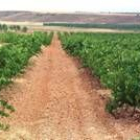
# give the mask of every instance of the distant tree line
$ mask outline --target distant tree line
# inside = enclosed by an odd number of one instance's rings
[[[22,27],[18,25],[12,25],[0,24],[0,31],[16,31],[27,32],[28,28],[25,26]]]

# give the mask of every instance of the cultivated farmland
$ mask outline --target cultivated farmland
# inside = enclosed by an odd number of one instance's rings
[[[0,132],[0,139],[6,139],[13,138],[17,140],[22,138],[26,140],[44,140],[48,139],[65,140],[116,140],[130,140],[136,136],[140,136],[139,115],[140,89],[139,85],[140,77],[139,72],[140,74],[140,34],[132,33],[69,33],[54,33],[35,32],[31,34],[4,32],[0,33],[0,44],[5,44],[0,47],[0,78],[1,98],[6,99],[10,104],[1,100],[2,105],[4,105],[5,109],[11,109],[12,112],[15,111],[10,118],[5,119],[4,122],[8,123],[11,126],[9,131],[4,132]],[[29,59],[32,61],[32,65],[27,66]],[[8,127],[3,125],[0,126],[6,129]],[[18,73],[24,73],[18,77]],[[14,108],[9,105],[13,104]],[[43,45],[48,47],[40,47]],[[5,86],[12,82],[9,86]]]
[[[29,58],[33,55],[34,55],[40,51],[41,51],[41,45],[49,45],[51,41],[52,35],[52,34],[47,35],[49,34],[39,32],[35,32],[32,34],[20,34],[7,32],[5,33],[1,33],[0,36],[0,42],[3,43],[9,43],[0,47],[0,89],[6,84],[10,82],[12,77],[19,73],[20,72],[22,72],[23,68],[27,65]]]
[[[104,86],[111,89],[112,91],[112,98],[107,105],[107,110],[112,113],[119,108],[125,105],[133,106],[134,108],[134,113],[136,108],[140,108],[140,43],[140,39],[139,41],[140,35],[138,34],[107,34],[103,33],[87,34],[79,34],[81,33],[74,34],[70,34],[64,33],[66,34],[60,34],[60,38],[61,38],[64,49],[69,53],[73,55],[78,56],[82,59],[83,65],[90,68],[92,72],[92,74],[96,75]]]

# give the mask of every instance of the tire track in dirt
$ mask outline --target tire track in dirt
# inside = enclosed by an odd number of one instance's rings
[[[36,140],[127,140],[133,134],[137,134],[132,131],[132,128],[139,125],[131,124],[129,129],[128,127],[129,125],[116,120],[106,113],[104,109],[105,105],[105,101],[103,97],[101,97],[101,93],[108,93],[108,91],[100,87],[98,81],[92,77],[92,79],[90,75],[85,69],[81,68],[79,62],[78,62],[66,54],[63,50],[56,34],[55,34],[53,38],[52,43],[49,47],[43,49],[43,52],[37,57],[32,58],[34,65],[29,67],[24,75],[20,77],[15,79],[15,83],[2,91],[2,94],[9,98],[10,102],[16,107],[16,111],[11,118],[5,121],[10,123],[14,132],[6,132],[5,135],[15,137],[20,140],[20,136],[27,140],[31,139]],[[127,135],[125,133],[127,132],[132,132]],[[30,138],[26,138],[27,134]],[[16,134],[13,136],[13,133],[18,133]]]

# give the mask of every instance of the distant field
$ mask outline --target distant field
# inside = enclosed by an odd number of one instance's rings
[[[42,25],[47,26],[57,26],[66,27],[73,28],[71,27],[82,28],[93,28],[110,29],[125,30],[136,30],[134,31],[140,30],[140,24],[108,24],[94,23],[78,23],[80,24],[76,23],[45,23]]]
[[[137,23],[136,25],[132,24],[127,24],[125,27],[125,24],[118,26],[116,25],[118,24],[79,24],[57,23],[50,23],[36,22],[22,22],[6,21],[0,21],[0,24],[13,25],[20,25],[22,27],[26,26],[28,28],[28,32],[40,31],[44,31],[51,32],[51,31],[58,32],[112,32],[127,33],[136,32],[140,32],[140,24],[138,25]]]
[[[120,30],[122,31],[113,29],[96,28],[90,28],[74,27],[70,28],[65,26],[43,26],[43,23],[39,22],[18,22],[4,21],[0,21],[0,24],[13,25],[20,25],[22,27],[26,26],[28,28],[28,32],[40,31],[44,31],[51,32],[51,31],[58,32],[131,32],[133,31],[124,30]]]

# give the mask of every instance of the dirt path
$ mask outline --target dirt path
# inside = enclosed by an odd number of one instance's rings
[[[14,84],[1,92],[10,98],[10,102],[16,107],[16,111],[8,121],[11,125],[14,132],[7,132],[6,136],[13,138],[12,140],[55,140],[127,140],[133,136],[138,133],[140,133],[135,130],[140,130],[138,124],[130,121],[120,120],[115,120],[114,118],[104,111],[105,104],[105,100],[101,95],[108,92],[108,91],[101,88],[96,80],[90,76],[87,70],[83,69],[77,61],[73,59],[69,56],[62,50],[60,42],[57,37],[55,34],[51,46],[43,49],[43,53],[36,57],[32,58],[34,65],[29,67],[24,75],[16,79]]]

